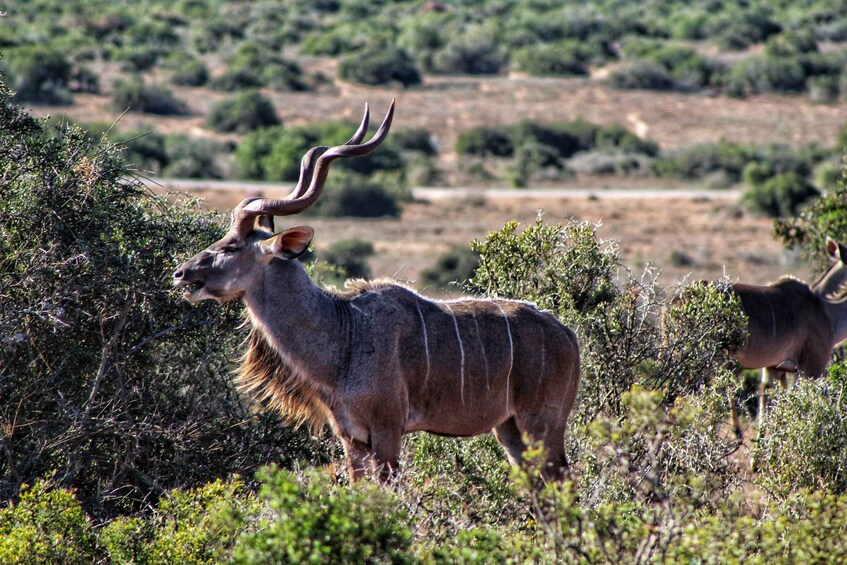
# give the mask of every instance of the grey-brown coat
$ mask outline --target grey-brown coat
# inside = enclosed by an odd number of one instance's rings
[[[388,132],[394,104],[374,139],[359,146],[368,118],[348,145],[331,148],[315,148],[304,157],[300,181],[288,200],[246,199],[235,211],[229,234],[182,265],[174,275],[175,284],[184,288],[188,300],[243,300],[252,324],[249,348],[237,377],[245,388],[268,399],[288,419],[317,426],[327,421],[344,443],[349,471],[356,477],[374,466],[384,480],[397,468],[403,434],[424,431],[453,436],[470,436],[493,430],[513,463],[520,463],[525,446],[523,435],[543,443],[548,453],[546,474],[560,478],[566,466],[563,440],[567,418],[575,401],[579,379],[579,350],[575,334],[549,314],[525,302],[495,299],[430,300],[403,286],[390,282],[353,282],[349,293],[332,293],[316,287],[296,258],[307,250],[313,235],[311,227],[296,227],[278,234],[253,226],[257,217],[269,228],[268,216],[296,213],[317,200],[332,158],[363,155],[376,148]]]

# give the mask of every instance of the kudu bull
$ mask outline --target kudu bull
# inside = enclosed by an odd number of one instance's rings
[[[306,251],[314,234],[310,227],[294,227],[274,236],[272,217],[295,214],[309,207],[319,198],[333,159],[368,155],[380,145],[388,133],[394,110],[394,101],[373,139],[360,143],[367,129],[368,109],[355,136],[343,146],[313,148],[303,157],[299,182],[286,199],[247,198],[234,209],[231,228],[225,237],[181,265],[173,277],[189,301],[242,299],[252,325],[248,348],[236,377],[242,387],[268,400],[288,420],[320,427],[327,421],[344,444],[348,472],[355,478],[374,468],[384,481],[397,469],[403,434],[420,430],[450,436],[472,436],[493,430],[512,464],[521,463],[525,437],[542,442],[548,453],[545,474],[560,479],[567,465],[564,450],[565,423],[575,401],[579,378],[579,350],[575,334],[549,314],[526,302],[499,299],[430,300],[403,286],[387,281],[350,283],[346,293],[328,292],[314,285],[296,258]]]
[[[763,369],[759,389],[758,432],[761,437],[767,386],[776,379],[786,387],[788,373],[815,379],[821,375],[828,364],[835,346],[847,338],[847,300],[843,295],[847,281],[847,248],[827,237],[825,249],[831,264],[829,268],[813,286],[793,278],[785,278],[772,285],[762,286],[737,283],[730,286],[731,290],[739,299],[743,311],[748,319],[747,338],[743,346],[731,354],[743,369]],[[736,408],[731,400],[732,421],[736,434],[741,435]]]

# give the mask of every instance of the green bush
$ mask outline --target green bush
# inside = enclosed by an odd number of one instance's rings
[[[559,44],[544,44],[524,47],[516,51],[511,57],[511,63],[518,70],[534,76],[584,76],[589,74],[588,59],[578,43],[563,43]]]
[[[236,166],[241,176],[255,179],[296,181],[299,177],[301,157],[312,147],[320,145],[330,146],[345,143],[355,129],[356,125],[339,122],[323,122],[307,126],[287,128],[273,127],[262,129],[249,133],[236,148],[235,155]],[[406,166],[404,159],[389,137],[379,150],[362,158],[337,160],[332,167],[369,176],[380,172],[396,174],[402,176]]]
[[[783,26],[774,20],[768,9],[762,6],[756,6],[747,11],[723,14],[719,17],[713,18],[706,30],[707,36],[715,36],[719,46],[728,50],[742,50],[754,44],[760,43],[783,30]]]
[[[166,135],[155,132],[140,130],[133,131],[112,133],[110,137],[117,143],[124,147],[122,157],[126,164],[134,170],[154,173],[161,176],[184,178],[222,178],[215,158],[224,151],[219,143],[211,140],[192,138],[179,134]]]
[[[194,489],[169,491],[162,499],[153,514],[131,517],[118,517],[102,529],[98,538],[99,544],[111,563],[135,563],[149,565],[176,563],[199,565],[203,564],[212,565],[231,557],[238,539],[248,528],[249,522],[263,510],[254,495],[249,492],[238,478],[228,482],[217,480]]]
[[[212,107],[207,118],[207,125],[217,131],[227,133],[233,132],[241,133],[276,125],[281,123],[272,102],[266,97],[255,90],[238,94],[231,98],[218,103]]]
[[[502,128],[498,128],[487,126],[478,126],[472,129],[460,133],[456,142],[455,149],[457,153],[467,155],[502,157],[512,156],[514,149],[513,143],[507,131]]]
[[[168,156],[166,165],[161,171],[162,176],[180,178],[200,178],[217,179],[223,177],[216,162],[216,157],[223,152],[220,144],[213,140],[192,138],[177,134],[171,134],[166,137],[165,146]]]
[[[741,181],[743,171],[749,162],[755,159],[754,147],[721,141],[716,144],[708,143],[697,144],[682,148],[662,155],[654,164],[655,173],[660,176],[671,176],[686,179],[693,179],[704,178],[716,172],[723,172],[732,183]]]
[[[658,144],[650,140],[640,138],[620,124],[615,123],[604,127],[598,127],[594,143],[594,147],[603,150],[613,149],[626,154],[631,154],[644,155],[650,157],[656,157],[659,153],[659,148]]]
[[[518,150],[525,145],[548,148],[556,157],[568,158],[577,152],[585,149],[592,145],[596,135],[597,127],[583,122],[559,123],[545,124],[525,119],[508,130],[512,143]],[[586,129],[591,129],[590,134]],[[529,153],[534,152],[531,148]]]
[[[810,98],[813,102],[820,103],[833,103],[839,98],[840,92],[840,77],[837,75],[823,75],[810,78],[807,83]]]
[[[256,413],[238,396],[229,379],[230,366],[243,336],[238,329],[244,318],[238,308],[193,307],[170,291],[172,271],[182,260],[222,236],[223,228],[214,217],[200,214],[190,199],[171,203],[155,198],[129,175],[116,147],[94,143],[80,128],[70,127],[50,136],[39,122],[11,106],[8,92],[0,88],[0,160],[6,165],[0,190],[0,329],[4,345],[0,351],[0,395],[15,412],[2,416],[6,434],[0,450],[0,500],[11,500],[24,482],[30,483],[57,468],[59,486],[74,488],[86,509],[99,519],[152,503],[167,488],[194,486],[237,471],[248,475],[257,465],[282,457],[289,461],[309,458],[323,449],[304,434],[287,429],[272,414]]]
[[[115,110],[121,111],[130,110],[130,111],[160,115],[183,115],[189,113],[188,106],[182,101],[175,97],[170,90],[157,86],[146,85],[140,77],[126,79],[118,79],[113,85],[113,99],[112,104]]]
[[[728,75],[726,88],[729,94],[737,96],[743,96],[764,93],[796,93],[805,91],[807,74],[798,58],[787,57],[753,56],[733,66]]]
[[[520,145],[515,153],[511,180],[513,185],[519,188],[526,187],[533,176],[546,173],[549,169],[559,170],[563,168],[558,152],[555,148],[543,144],[530,142]]]
[[[658,155],[659,147],[655,142],[640,139],[621,125],[599,126],[580,120],[568,122],[541,123],[529,120],[525,120],[515,125],[502,127],[480,126],[460,133],[455,148],[458,153],[483,157],[515,157],[514,170],[516,180],[528,180],[533,173],[545,168],[564,169],[562,160],[570,158],[579,152],[596,148],[629,155],[643,155],[651,157]],[[520,187],[526,182],[517,182]]]
[[[624,152],[616,150],[597,150],[582,152],[568,161],[568,168],[578,173],[594,175],[614,175],[627,176],[640,174],[649,176],[653,171],[653,160],[642,155]]]
[[[465,246],[454,246],[451,250],[439,256],[435,265],[426,269],[421,272],[421,284],[425,287],[432,286],[444,290],[466,289],[468,281],[472,279],[479,264],[479,254]]]
[[[763,436],[756,446],[755,453],[758,466],[757,480],[767,491],[783,497],[808,490],[820,490],[841,494],[847,492],[847,420],[843,408],[843,398],[847,388],[847,366],[843,362],[830,367],[828,378],[815,381],[801,379],[790,389],[776,394],[771,398],[772,406],[766,414],[762,432]]]
[[[264,483],[259,496],[269,507],[254,531],[243,535],[236,548],[233,562],[239,564],[289,563],[411,563],[409,552],[411,537],[407,516],[390,494],[373,483],[360,483],[351,487],[339,486],[327,475],[316,471],[308,472],[303,480],[273,467],[262,471],[261,476]]]
[[[404,439],[404,452],[408,460],[402,465],[404,481],[397,490],[405,503],[420,501],[428,520],[427,534],[419,537],[419,552],[430,553],[456,544],[456,536],[472,528],[495,528],[499,531],[512,533],[527,527],[529,508],[525,499],[510,477],[510,468],[501,446],[491,434],[459,439],[441,437],[430,434],[411,434]]]
[[[335,242],[320,253],[321,258],[331,265],[335,265],[342,269],[344,278],[358,278],[367,279],[371,277],[371,272],[367,262],[368,258],[373,255],[375,251],[372,243],[359,239],[347,239]]]
[[[166,148],[166,136],[157,132],[145,131],[131,131],[124,133],[117,133],[113,135],[113,140],[124,147],[123,158],[126,164],[136,170],[153,172],[160,174],[171,160]]]
[[[121,70],[128,73],[138,73],[150,70],[157,65],[162,54],[161,50],[144,45],[133,45],[123,47],[113,51],[111,57],[116,60],[122,61]]]
[[[729,291],[730,282],[724,280],[712,282],[701,282],[679,289],[662,314],[663,345],[660,357],[661,365],[652,380],[655,387],[663,389],[671,397],[689,393],[709,384],[712,379],[720,381],[734,375],[735,366],[728,356],[728,352],[739,350],[746,339],[747,318],[742,309],[739,299]],[[721,383],[728,385],[731,393],[739,385],[732,383]]]
[[[10,79],[9,87],[14,91],[17,99],[28,102],[42,104],[68,104],[72,101],[69,88],[72,72],[72,65],[65,54],[50,47],[42,45],[26,45],[6,51],[3,61],[8,70]]]
[[[637,61],[626,64],[612,71],[609,76],[609,82],[613,87],[621,89],[641,89],[665,91],[675,89],[677,85],[671,75],[664,66],[656,62],[644,61]]]
[[[333,217],[358,217],[363,218],[396,217],[400,215],[401,210],[397,196],[389,191],[381,185],[358,179],[354,177],[349,177],[343,180],[343,185],[326,191],[314,206],[309,211],[318,215]]]
[[[214,78],[210,81],[210,87],[214,89],[229,92],[257,89],[263,86],[263,83],[257,68],[242,67],[228,70],[221,75]]]
[[[755,211],[771,217],[781,217],[795,215],[801,206],[811,199],[819,195],[818,191],[804,178],[792,171],[781,173],[773,174],[772,169],[766,164],[751,163],[744,171],[744,178],[749,186],[745,191],[742,199],[746,206]]]
[[[345,22],[325,31],[307,36],[302,43],[302,52],[307,55],[324,56],[336,56],[357,51],[365,47],[367,38],[360,34],[360,24],[356,22]]]
[[[229,62],[226,71],[221,75],[211,80],[210,84],[212,88],[231,92],[262,87],[267,87],[281,91],[303,91],[309,89],[302,70],[299,65],[278,55],[273,49],[252,41],[245,41],[240,44]]]
[[[338,74],[341,79],[368,85],[386,85],[394,83],[398,83],[404,87],[419,85],[422,81],[420,73],[412,57],[404,50],[397,48],[388,48],[381,46],[360,51],[342,59],[339,65]]]
[[[424,128],[418,128],[406,127],[391,131],[391,140],[398,149],[405,151],[416,152],[429,157],[437,155],[438,151],[433,141],[430,131]]]
[[[497,74],[504,68],[506,61],[492,27],[482,24],[465,30],[461,33],[449,36],[444,46],[435,52],[432,57],[432,70],[437,73],[446,74]]]
[[[636,61],[643,65],[643,69],[649,69],[649,64],[655,64],[664,69],[672,80],[675,88],[686,90],[697,89],[709,86],[715,83],[722,72],[718,64],[697,53],[693,48],[656,41],[632,40],[625,43],[622,49],[622,54],[625,60]],[[637,81],[630,66],[627,77],[621,77],[613,78],[613,85],[615,80],[630,80]],[[662,90],[666,88],[660,85],[657,89]]]
[[[787,247],[801,247],[806,258],[812,260],[820,271],[824,269],[829,265],[824,253],[826,237],[831,237],[838,241],[847,241],[847,213],[845,213],[844,203],[847,199],[847,188],[843,175],[836,188],[813,200],[806,206],[801,209],[796,217],[789,217],[776,220],[774,227],[774,233],[783,243]]]
[[[48,565],[59,563],[71,565],[76,564],[83,565],[95,562],[96,540],[91,523],[73,493],[67,490],[52,488],[46,480],[37,480],[31,487],[23,484],[18,501],[0,509],[0,562],[5,564]]]
[[[209,80],[210,74],[207,65],[199,59],[192,57],[184,57],[172,64],[171,80],[174,84],[182,86],[197,87],[204,86]]]

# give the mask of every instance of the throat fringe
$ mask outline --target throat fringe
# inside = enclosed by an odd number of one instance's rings
[[[307,425],[311,432],[316,433],[328,423],[329,411],[317,387],[300,375],[268,341],[254,323],[251,328],[247,341],[247,349],[235,374],[235,381],[239,390],[259,400],[269,408],[278,411],[285,422],[296,426]]]

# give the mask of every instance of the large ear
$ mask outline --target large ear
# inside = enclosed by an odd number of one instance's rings
[[[313,237],[314,231],[311,227],[305,226],[301,226],[289,229],[266,240],[262,244],[263,249],[274,256],[281,259],[292,260],[297,258],[307,251]]]
[[[825,246],[827,255],[832,262],[845,261],[847,258],[847,248],[830,237],[827,237]]]

